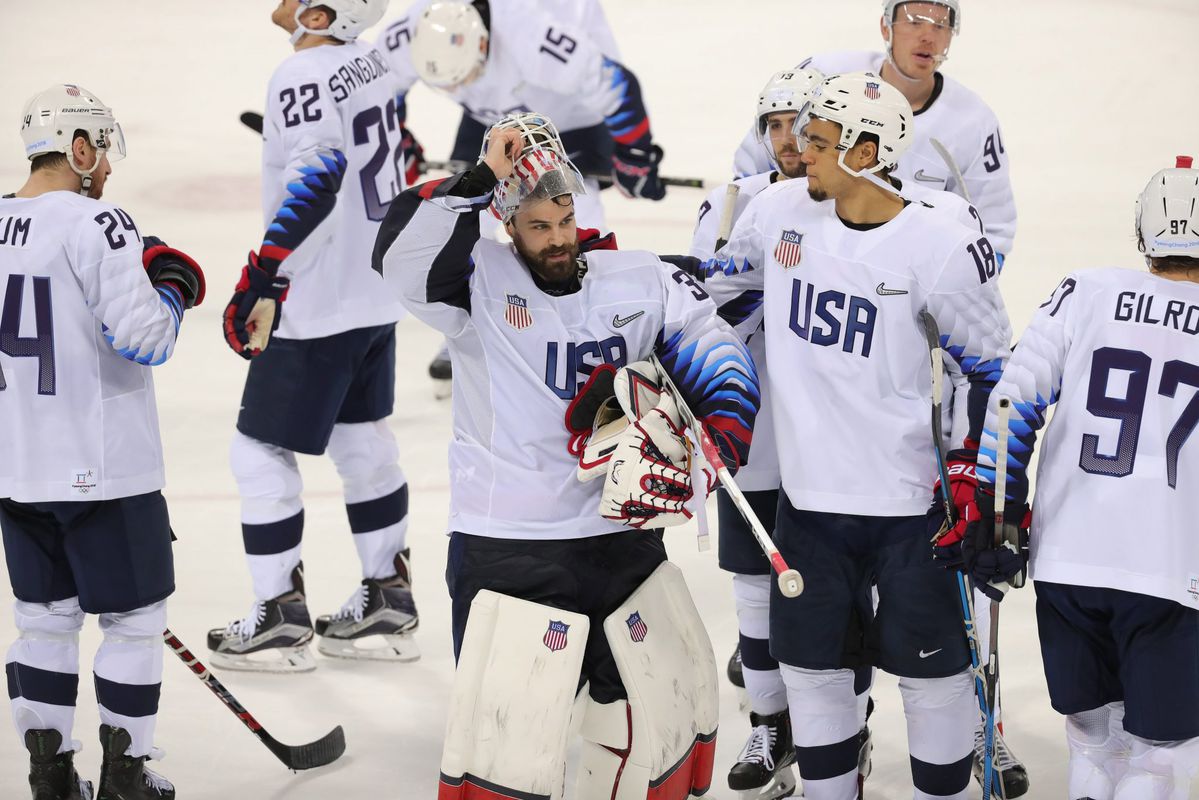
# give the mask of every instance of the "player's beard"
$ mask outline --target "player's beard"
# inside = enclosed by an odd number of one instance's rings
[[[518,253],[527,266],[539,277],[549,283],[556,284],[565,283],[573,277],[578,269],[577,264],[579,249],[577,240],[564,246],[553,246],[534,252],[526,247],[521,237],[517,236],[512,239]],[[565,254],[567,258],[553,258]]]
[[[776,149],[776,162],[779,168],[779,172],[789,179],[801,178],[806,176],[807,172],[806,165],[799,158],[799,153],[798,149],[792,146],[784,146],[780,149]],[[784,168],[783,156],[791,156],[797,165],[793,168],[789,169]]]
[[[824,189],[818,186],[814,186],[811,182],[811,178],[809,176],[808,192],[811,199],[817,202],[822,202],[828,199],[829,195]]]

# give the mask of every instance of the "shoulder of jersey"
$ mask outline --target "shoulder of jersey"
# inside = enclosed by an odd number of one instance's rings
[[[781,204],[788,208],[813,209],[819,210],[821,204],[815,201],[808,195],[806,177],[779,181],[769,185],[755,195],[751,201],[758,213],[765,208],[777,207]]]
[[[740,189],[742,193],[754,195],[762,191],[775,183],[771,179],[775,171],[772,169],[765,172],[739,178],[733,181]],[[718,186],[717,191],[723,195],[723,188]]]
[[[938,102],[943,102],[953,110],[954,116],[968,115],[972,117],[991,120],[996,118],[993,111],[980,95],[954,79],[942,73],[943,85],[941,96]]]
[[[906,224],[909,230],[920,229],[928,232],[930,246],[934,241],[945,245],[955,244],[960,240],[967,237],[978,238],[978,228],[969,226],[942,208],[937,208],[933,204],[919,200],[914,200],[909,208],[911,212],[907,215]]]
[[[271,84],[282,82],[292,83],[302,80],[323,82],[328,76],[331,66],[361,53],[358,42],[337,46],[324,46],[311,48],[294,53],[283,60],[272,74]],[[371,45],[367,45],[366,50],[370,49]]]
[[[664,266],[664,262],[660,262],[656,254],[646,250],[594,250],[585,254],[585,259],[588,266],[589,275],[594,274],[605,275],[628,271],[634,271],[634,277],[637,270]]]
[[[801,68],[810,67],[818,70],[827,76],[858,71],[868,70],[877,72],[880,68],[884,57],[883,53],[876,51],[832,51],[816,54],[797,65]]]

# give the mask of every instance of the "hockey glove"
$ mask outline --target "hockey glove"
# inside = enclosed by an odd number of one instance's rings
[[[615,401],[614,386],[616,368],[610,364],[602,364],[595,368],[585,384],[577,392],[567,409],[565,417],[566,428],[571,437],[568,444],[568,453],[580,458],[580,481],[594,476],[582,477],[595,465],[584,466],[582,459],[585,447],[595,428],[603,426],[617,419],[625,419],[623,412]],[[601,415],[601,408],[606,408],[605,412]]]
[[[993,600],[1000,601],[1010,586],[1022,586],[1029,556],[1029,528],[1031,524],[1031,510],[1026,503],[1006,503],[1004,511],[1004,530],[1000,532],[1000,543],[996,545],[996,530],[994,509],[995,495],[986,489],[980,489],[972,508],[973,517],[967,523],[965,535],[961,543],[961,552],[965,570],[969,572],[975,586]]]
[[[233,295],[224,312],[223,328],[226,341],[233,351],[244,358],[249,359],[260,354],[265,347],[270,333],[277,329],[280,321],[278,306],[285,300],[289,286],[289,279],[275,274],[278,264],[271,264],[269,270],[257,254],[251,251]]]
[[[205,278],[200,266],[191,258],[180,251],[170,247],[157,237],[147,235],[143,240],[143,264],[152,285],[166,284],[172,286],[179,294],[182,299],[184,308],[189,309],[202,303],[205,295]]]
[[[401,124],[401,137],[400,146],[406,187],[414,186],[422,174],[426,171],[425,166],[426,161],[423,148],[415,138],[410,129]]]
[[[611,160],[613,180],[623,194],[627,197],[634,198],[638,197],[653,200],[662,200],[665,195],[665,188],[658,176],[658,165],[664,155],[660,146],[652,145],[647,148],[633,147],[616,143]]]
[[[950,498],[954,508],[956,521],[952,526],[946,518],[944,507],[944,490],[939,479],[935,484],[933,504],[928,513],[929,524],[934,545],[934,559],[947,568],[962,569],[961,543],[966,533],[968,519],[976,519],[978,515],[975,500],[978,484],[976,470],[977,448],[952,450],[946,458]]]

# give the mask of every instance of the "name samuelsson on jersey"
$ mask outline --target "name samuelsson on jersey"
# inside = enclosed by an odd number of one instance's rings
[[[27,242],[31,226],[31,218],[21,217],[0,217],[0,245],[6,245],[16,247],[24,247]]]

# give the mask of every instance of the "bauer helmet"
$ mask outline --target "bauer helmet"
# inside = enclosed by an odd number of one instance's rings
[[[582,176],[567,155],[558,132],[549,117],[534,113],[520,112],[507,115],[494,124],[485,135],[480,153],[480,161],[485,156],[493,132],[502,129],[514,129],[520,131],[524,145],[520,153],[514,160],[514,172],[497,185],[491,207],[492,214],[506,223],[525,200],[551,199],[566,194],[584,194],[585,190]]]
[[[1135,221],[1139,250],[1149,258],[1179,256],[1199,259],[1199,170],[1192,167],[1193,159],[1188,156],[1178,156],[1175,168],[1163,169],[1153,176],[1136,202]]]
[[[864,171],[874,174],[884,168],[893,168],[911,143],[913,112],[907,100],[899,90],[872,72],[853,72],[829,77],[813,89],[807,115],[803,114],[796,120],[794,132],[801,137],[810,117],[822,119],[841,125],[840,140],[837,145],[839,166],[851,174],[859,174],[849,169],[844,160],[846,152],[856,145],[862,134],[874,134],[878,139],[878,164]]]
[[[389,0],[299,0],[300,4],[296,11],[295,19],[297,27],[292,36],[293,43],[306,33],[321,36],[330,36],[344,42],[352,42],[366,30],[380,21],[387,9]],[[301,16],[308,8],[324,7],[334,12],[334,18],[328,29],[316,30],[306,28],[300,21]]]
[[[771,141],[767,133],[768,117],[774,113],[793,111],[802,115],[809,101],[811,91],[824,80],[824,75],[815,69],[804,68],[778,72],[773,74],[758,96],[756,119],[756,128],[758,141],[770,155],[772,163],[777,166],[777,161]]]
[[[479,12],[470,2],[433,2],[423,13],[415,28],[411,44],[411,56],[414,67],[423,81],[432,86],[443,89],[450,89],[471,79],[484,64],[487,57],[488,31]]]
[[[961,21],[961,10],[959,0],[885,0],[883,12],[883,23],[888,33],[886,44],[886,58],[899,70],[892,53],[892,44],[894,40],[894,33],[893,26],[897,19],[899,14],[905,14],[906,19],[913,22],[926,22],[936,25],[944,25],[941,21],[917,14],[904,12],[900,7],[912,3],[923,3],[941,6],[949,9],[949,18],[948,22],[952,35],[956,36],[960,33]],[[948,57],[948,45],[943,52],[935,56],[938,65],[944,62]]]
[[[86,195],[92,181],[91,175],[100,163],[100,156],[88,171],[81,170],[70,155],[76,131],[83,130],[92,145],[113,163],[126,156],[125,141],[120,125],[116,121],[112,110],[89,91],[73,84],[59,84],[43,90],[28,100],[24,109],[21,133],[27,158],[31,160],[41,155],[55,153],[67,155],[67,163],[83,180],[82,194]]]

